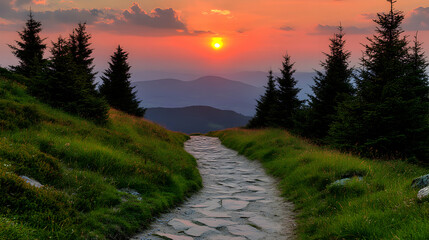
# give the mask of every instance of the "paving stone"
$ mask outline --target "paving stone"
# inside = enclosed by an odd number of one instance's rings
[[[195,237],[199,237],[208,232],[215,231],[213,232],[218,232],[214,229],[209,227],[204,226],[200,226],[196,225],[197,226],[192,227],[185,231],[185,234]]]
[[[251,191],[258,192],[258,191],[261,192],[265,192],[265,189],[263,187],[255,186],[251,185],[253,186],[247,186],[247,189]]]
[[[184,236],[169,234],[164,233],[160,232],[155,233],[154,235],[165,238],[172,240],[193,240],[193,238],[188,236]]]
[[[257,216],[257,213],[253,212],[247,212],[241,211],[243,212],[238,212],[237,215],[242,218],[248,218],[252,217]]]
[[[214,235],[216,236],[211,236],[207,239],[210,240],[246,240],[246,238],[242,237],[234,237],[222,235]]]
[[[251,222],[265,231],[270,233],[277,232],[277,233],[281,232],[282,228],[282,226],[268,218],[261,216],[257,216],[249,218],[250,223]]]
[[[178,231],[186,230],[192,227],[196,226],[197,225],[191,222],[191,221],[180,219],[174,218],[168,222],[168,225],[172,226],[175,230],[180,230]]]
[[[233,200],[229,199],[226,199],[222,200],[222,207],[228,210],[240,210],[246,208],[249,203],[248,201]]]
[[[199,204],[201,205],[191,205],[188,207],[195,208],[206,208],[210,206],[206,205],[203,205]]]
[[[203,203],[200,205],[204,205],[209,206],[204,209],[206,210],[213,210],[221,207],[220,203],[219,205],[219,200],[217,199],[212,199],[214,200],[210,200]]]
[[[253,201],[262,200],[266,198],[262,196],[234,196],[234,198],[245,201]]]
[[[247,225],[234,225],[232,226],[228,226],[227,228],[230,233],[237,236],[245,237],[251,240],[256,240],[263,239],[266,235],[266,234],[251,226]]]
[[[215,228],[228,226],[232,225],[236,225],[238,223],[227,220],[215,218],[198,218],[193,220],[199,223],[201,223],[210,227],[211,227]]]
[[[188,203],[162,216],[153,223],[152,228],[136,236],[135,239],[146,240],[150,239],[197,240],[270,240],[293,239],[294,222],[292,217],[294,213],[286,209],[283,198],[278,196],[278,191],[275,187],[275,182],[267,176],[257,161],[249,161],[235,152],[223,147],[218,139],[206,137],[192,137],[185,145],[185,149],[197,159],[198,165],[205,187],[198,193],[188,199]],[[285,231],[277,232],[280,228]],[[281,228],[277,223],[282,223]]]
[[[206,217],[215,218],[229,218],[232,217],[228,214],[224,212],[217,212],[205,210],[198,209],[197,211],[204,215],[208,216]]]

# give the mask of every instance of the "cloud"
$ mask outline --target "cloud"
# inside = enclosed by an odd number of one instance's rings
[[[429,7],[419,7],[410,12],[407,16],[404,25],[404,29],[413,31],[424,30],[429,30]]]
[[[102,17],[104,16],[104,11],[99,9],[93,9],[89,10],[83,9],[72,9],[64,10],[60,9],[60,10],[40,12],[35,13],[36,18],[44,23],[50,23],[50,26],[52,23],[59,24],[57,23],[66,24],[75,24],[81,22],[85,22],[89,24],[92,24],[98,21]]]
[[[110,21],[105,21],[97,23],[96,26],[102,30],[116,32],[124,34],[144,36],[160,36],[183,35],[199,35],[212,33],[209,31],[204,31],[198,30],[190,32],[186,24],[181,20],[178,13],[174,9],[170,8],[166,9],[156,8],[149,13],[145,12],[136,2],[131,7],[131,8],[120,13],[108,19]]]
[[[280,30],[285,31],[292,31],[295,29],[293,27],[287,26],[283,26],[279,28]]]
[[[308,34],[313,35],[330,35],[335,33],[338,32],[338,26],[324,25],[318,24],[320,25],[317,25],[314,32]],[[366,34],[371,32],[371,28],[362,28],[354,26],[347,26],[349,27],[344,27],[344,32],[347,34]]]
[[[232,13],[231,15],[231,11],[227,10],[217,9],[213,9],[208,12],[202,12],[203,15],[214,15],[227,16],[227,18],[233,18]]]
[[[129,10],[125,10],[122,14],[122,18],[116,19],[116,24],[130,24],[136,26],[141,26],[154,28],[167,29],[178,29],[185,30],[186,28],[185,24],[180,20],[178,15],[176,11],[171,8],[167,9],[162,9],[158,8],[154,9],[151,13],[147,13],[141,9],[138,3],[134,3]]]
[[[13,1],[12,2],[15,7],[18,7],[32,3],[32,0],[15,0]]]
[[[160,36],[183,35],[196,35],[209,34],[212,32],[198,30],[194,31],[190,31],[185,23],[180,19],[179,15],[174,9],[170,8],[165,9],[157,8],[153,9],[150,13],[145,12],[136,2],[128,10],[111,9],[79,9],[75,8],[69,9],[60,9],[53,11],[47,11],[33,12],[35,19],[42,22],[44,29],[51,31],[56,31],[66,25],[76,24],[80,22],[84,22],[95,27],[96,29],[130,35],[145,36]],[[11,21],[16,24],[22,24],[22,21],[28,17],[28,11],[13,9],[10,4],[0,0],[0,16],[5,20]],[[6,21],[2,21],[2,25],[5,25]],[[36,0],[40,2],[44,0]],[[19,0],[23,2],[26,0]]]

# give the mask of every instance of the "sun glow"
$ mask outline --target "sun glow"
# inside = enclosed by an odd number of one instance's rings
[[[212,38],[212,41],[211,46],[216,50],[218,50],[222,48],[223,46],[223,39],[219,37],[216,37]]]

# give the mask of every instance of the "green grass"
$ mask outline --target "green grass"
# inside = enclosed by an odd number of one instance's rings
[[[235,150],[251,159],[260,160],[268,173],[280,179],[279,186],[284,197],[294,203],[298,214],[297,221],[298,225],[297,232],[300,239],[420,239],[425,240],[429,239],[429,201],[417,201],[416,196],[418,190],[410,187],[412,180],[416,177],[429,173],[429,169],[424,167],[411,164],[399,160],[391,161],[379,161],[359,158],[352,155],[340,153],[336,151],[315,146],[282,130],[271,129],[265,130],[252,130],[233,129],[211,133],[211,135],[219,137],[224,145]],[[343,186],[329,185],[333,182],[346,177],[353,179]],[[358,180],[357,176],[363,176],[363,181]]]
[[[201,187],[201,178],[196,167],[196,160],[183,150],[183,143],[188,139],[186,135],[169,131],[144,119],[133,117],[112,109],[108,125],[100,126],[42,104],[27,94],[24,86],[0,76],[0,239],[125,239],[148,225],[154,217],[181,202],[187,196]],[[43,183],[44,187],[40,188],[32,187],[21,179],[22,174]],[[125,189],[137,191],[140,195],[135,196]],[[15,77],[12,73],[7,77]]]

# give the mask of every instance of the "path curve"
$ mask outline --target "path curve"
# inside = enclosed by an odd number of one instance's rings
[[[183,205],[164,215],[153,223],[150,229],[132,238],[136,240],[159,240],[163,239],[182,240],[198,240],[202,239],[215,240],[257,240],[261,239],[268,240],[295,239],[293,232],[295,224],[292,204],[284,201],[280,196],[275,184],[275,180],[267,176],[259,162],[255,161],[250,161],[236,152],[223,146],[217,138],[201,136],[192,136],[190,140],[185,143],[185,150],[194,156],[197,160],[199,169],[203,179],[204,188],[192,197]]]

